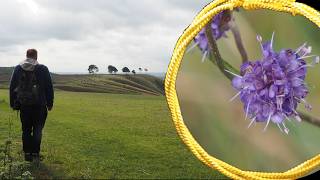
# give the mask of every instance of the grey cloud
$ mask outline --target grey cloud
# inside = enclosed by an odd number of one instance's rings
[[[109,0],[31,0],[8,0],[3,2],[0,8],[0,23],[2,26],[0,29],[0,66],[9,65],[13,65],[18,57],[23,57],[25,48],[31,47],[37,47],[41,49],[44,62],[48,64],[56,71],[85,71],[87,62],[103,65],[107,63],[123,66],[124,65],[140,66],[148,64],[151,70],[158,71],[165,71],[175,42],[183,31],[186,26],[190,23],[196,14],[209,0],[196,1],[192,0],[141,0],[137,1],[129,0],[119,0],[115,1]],[[73,66],[64,66],[62,61],[67,61],[69,65],[73,64]],[[26,5],[32,1],[35,7]]]

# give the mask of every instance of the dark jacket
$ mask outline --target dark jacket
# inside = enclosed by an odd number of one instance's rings
[[[40,88],[39,89],[40,100],[39,105],[50,107],[53,107],[54,93],[51,76],[48,69],[45,65],[39,65],[41,64],[37,65],[36,64],[35,72],[36,78]],[[24,71],[20,65],[16,66],[12,75],[10,85],[10,104],[11,108],[15,108],[15,103],[17,99],[17,95],[15,91],[17,87],[21,77],[23,71]]]

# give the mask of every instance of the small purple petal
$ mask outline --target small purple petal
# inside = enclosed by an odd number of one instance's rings
[[[235,77],[232,81],[232,85],[235,89],[240,90],[243,88],[242,78],[238,77]]]
[[[272,122],[277,123],[275,124],[279,124],[283,122],[284,118],[285,117],[281,114],[283,113],[279,113],[279,112],[275,114],[271,117]]]
[[[293,78],[292,80],[291,78],[291,83],[293,87],[298,87],[302,85],[303,81],[302,79],[298,78]]]
[[[276,94],[278,88],[274,85],[271,85],[269,89],[269,98],[274,98]]]
[[[251,72],[253,67],[253,63],[252,63],[248,61],[248,62],[243,63],[240,68],[240,70],[241,74],[245,74],[247,72]]]
[[[254,86],[256,90],[260,90],[264,88],[264,83],[263,82],[259,80],[255,80],[254,82]]]

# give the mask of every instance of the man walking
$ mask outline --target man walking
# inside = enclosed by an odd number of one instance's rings
[[[42,134],[42,130],[45,124],[46,119],[48,110],[51,111],[53,104],[54,94],[52,82],[50,74],[48,68],[44,65],[39,64],[37,60],[37,51],[34,49],[28,49],[26,55],[26,60],[22,61],[19,65],[15,67],[13,74],[11,78],[10,87],[10,105],[12,109],[16,110],[20,110],[20,116],[22,127],[22,133],[23,149],[26,161],[39,160],[39,156]]]

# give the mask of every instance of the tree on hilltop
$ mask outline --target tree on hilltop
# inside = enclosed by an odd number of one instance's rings
[[[88,69],[89,74],[94,74],[98,72],[99,72],[99,68],[95,65],[94,66],[93,64],[89,66]]]
[[[115,67],[111,65],[109,65],[108,68],[108,72],[111,74],[115,73],[115,75],[118,71],[119,70]]]
[[[128,74],[126,73],[130,73],[130,69],[128,67],[124,67],[123,69],[122,67],[122,72]]]

